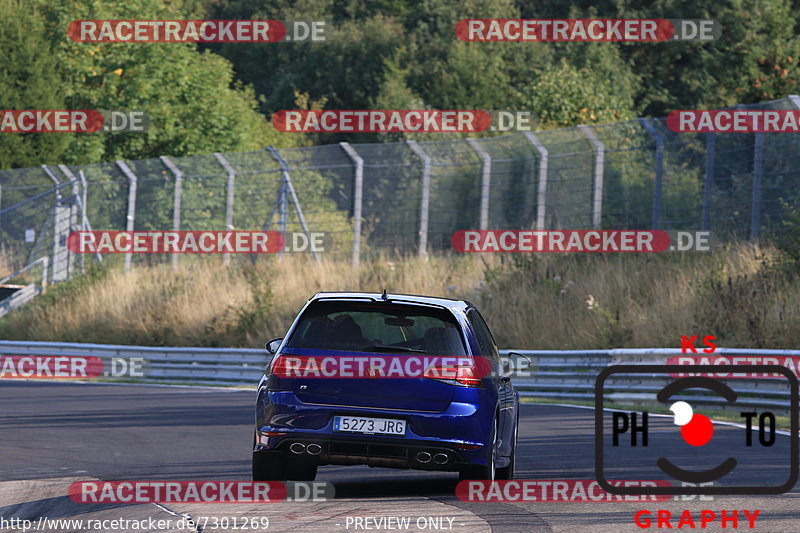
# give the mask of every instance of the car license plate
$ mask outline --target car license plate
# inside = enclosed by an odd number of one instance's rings
[[[404,436],[406,429],[406,421],[397,419],[388,419],[350,416],[335,416],[333,424],[333,431],[372,434]]]

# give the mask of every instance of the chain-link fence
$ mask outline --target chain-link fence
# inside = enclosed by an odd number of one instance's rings
[[[796,134],[677,134],[667,129],[664,119],[639,119],[617,123],[462,140],[331,145],[188,157],[172,157],[71,166],[62,165],[0,171],[0,247],[17,267],[49,255],[52,280],[66,279],[89,258],[72,256],[65,246],[66,233],[76,229],[153,231],[176,230],[262,230],[327,232],[325,256],[345,256],[354,260],[378,252],[422,255],[450,250],[452,232],[462,229],[577,229],[584,228],[710,230],[722,239],[758,239],[780,231],[787,208],[797,205],[800,180],[800,137]],[[800,97],[794,97],[741,108],[800,109]],[[165,261],[164,255],[131,254],[124,257],[126,264]]]

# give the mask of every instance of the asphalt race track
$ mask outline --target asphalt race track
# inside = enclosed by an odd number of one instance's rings
[[[65,495],[68,485],[76,480],[249,480],[254,392],[241,390],[43,382],[2,382],[0,388],[0,519],[72,519],[168,519],[214,517],[269,517],[268,531],[318,532],[334,533],[350,531],[561,532],[658,530],[655,519],[648,530],[634,524],[634,513],[643,509],[668,510],[677,517],[686,509],[695,513],[697,531],[730,531],[734,528],[720,529],[718,521],[702,530],[699,523],[700,510],[761,510],[753,530],[763,532],[800,532],[800,490],[777,496],[716,496],[710,501],[672,499],[665,502],[550,503],[546,502],[504,503],[462,502],[455,496],[456,474],[360,467],[321,467],[317,479],[334,483],[336,498],[323,502],[283,502],[264,504],[198,504],[166,505],[76,504]],[[594,479],[594,410],[524,403],[520,415],[517,479]],[[748,474],[766,483],[773,475],[779,485],[782,473],[778,467]],[[742,429],[718,425],[715,430],[722,440],[738,438]],[[395,522],[376,522],[382,517],[409,517],[411,526],[400,530]],[[748,520],[740,514],[738,530],[749,530]],[[688,453],[682,460],[689,466],[700,460]],[[653,429],[668,429],[669,420],[661,419]],[[86,531],[63,523],[60,531]],[[356,517],[373,517],[371,521],[355,521]],[[1,531],[22,531],[6,525]],[[214,531],[207,520],[204,531]],[[670,522],[674,530],[679,520]]]

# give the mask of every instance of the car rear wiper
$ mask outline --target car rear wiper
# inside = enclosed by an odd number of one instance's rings
[[[426,353],[426,350],[415,349],[407,347],[388,345],[378,344],[374,344],[365,348],[373,351],[387,351],[385,352],[394,351],[407,352],[422,353]]]

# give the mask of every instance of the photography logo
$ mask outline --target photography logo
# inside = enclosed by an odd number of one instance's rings
[[[683,365],[614,365],[602,370],[595,383],[595,470],[598,483],[606,491],[613,494],[640,495],[744,495],[782,494],[793,487],[798,477],[798,380],[794,373],[781,365],[737,365],[731,378],[747,375],[777,375],[780,379],[770,379],[768,387],[786,391],[789,405],[775,404],[774,408],[789,411],[790,432],[778,431],[776,414],[757,397],[758,386],[754,388],[751,380],[711,378],[725,368],[718,365],[692,365],[692,376],[684,377],[687,367]],[[637,395],[645,403],[661,403],[672,413],[671,419],[643,412],[616,410],[606,414],[604,407],[607,391],[630,389],[633,385],[638,389]],[[700,404],[714,404],[705,409],[718,409],[722,406],[742,423],[714,427],[709,416],[702,414]],[[642,478],[670,481],[672,486],[644,487],[626,487],[612,484],[609,480],[630,477],[632,472]],[[666,377],[668,383],[659,389]]]

